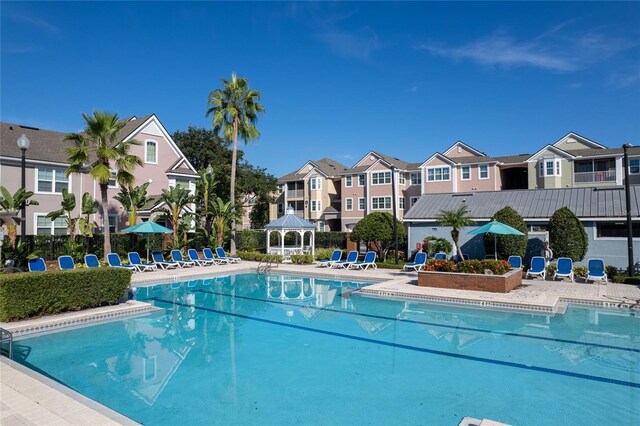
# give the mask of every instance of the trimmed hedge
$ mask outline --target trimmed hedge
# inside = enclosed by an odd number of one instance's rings
[[[555,258],[566,257],[571,258],[574,262],[583,260],[588,250],[588,238],[583,224],[571,210],[566,207],[562,207],[554,212],[549,221],[548,227],[550,246]]]
[[[293,264],[309,264],[313,263],[314,259],[313,255],[309,254],[294,254],[290,256],[290,257]]]
[[[95,269],[78,269],[70,271],[59,271],[7,274],[0,275],[0,321],[10,321],[39,316],[115,304],[126,294],[130,283],[132,271],[116,268],[97,268]]]
[[[237,254],[242,260],[255,261],[262,261],[267,260],[270,258],[277,263],[282,263],[283,259],[283,255],[273,255],[255,252],[242,251],[238,251]]]
[[[635,285],[640,285],[640,276],[632,276],[632,277],[625,275],[616,275],[612,281],[616,283],[630,284]]]
[[[494,248],[497,248],[497,254],[499,259],[507,259],[512,255],[518,255],[524,258],[526,254],[526,250],[528,241],[528,229],[522,217],[516,210],[509,206],[505,206],[494,214],[491,220],[496,220],[520,231],[525,235],[499,235],[487,233],[484,236],[484,243],[485,253],[494,253]]]

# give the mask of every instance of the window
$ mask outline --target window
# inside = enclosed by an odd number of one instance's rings
[[[114,233],[116,232],[118,219],[116,214],[108,214],[109,224],[109,229],[110,233]],[[104,229],[104,218],[103,220],[102,226]]]
[[[471,178],[470,166],[462,166],[461,169],[461,180],[470,180]]]
[[[404,185],[405,185],[406,181],[406,175],[404,173],[400,173],[398,174],[399,180],[399,184]]]
[[[108,186],[110,188],[118,188],[117,176],[117,172],[114,170],[112,170],[111,173],[111,178],[109,179]]]
[[[446,181],[450,180],[450,167],[436,167],[427,169],[427,173],[428,181]]]
[[[596,224],[597,233],[597,237],[602,238],[627,238],[627,226],[626,222],[600,222]],[[640,222],[632,222],[632,234],[633,238],[640,238]]]
[[[366,175],[362,174],[361,173],[358,177],[358,186],[363,187],[365,186],[366,180]]]
[[[36,234],[41,235],[66,235],[68,230],[66,219],[64,217],[60,217],[53,221],[51,219],[47,218],[45,214],[36,214]]]
[[[419,198],[420,197],[414,196],[412,197],[410,197],[410,208],[416,203]]]
[[[421,172],[414,172],[416,173],[411,173],[410,177],[411,179],[411,185],[421,185],[422,181],[422,176]]]
[[[390,210],[391,208],[391,197],[372,197],[372,210]]]
[[[358,210],[360,211],[364,211],[366,206],[365,198],[363,197],[359,197],[358,200]]]
[[[345,209],[348,211],[352,211],[353,209],[353,199],[351,198],[346,198],[345,201]]]
[[[391,173],[392,172],[389,171],[385,172],[374,172],[371,174],[372,180],[372,185],[377,185],[390,184],[391,182]]]
[[[145,146],[145,161],[146,163],[157,164],[157,142],[153,141],[146,141]]]
[[[309,179],[310,185],[310,189],[313,190],[320,190],[322,187],[322,182],[320,177],[313,177]]]
[[[311,212],[320,212],[321,210],[321,200],[312,200],[311,203]]]
[[[398,200],[398,208],[404,210],[405,208],[405,198],[403,197],[399,197]]]
[[[482,164],[478,166],[478,178],[481,179],[489,179],[489,172],[488,165],[486,164]]]
[[[629,173],[632,174],[640,174],[640,159],[629,159]]]
[[[279,216],[284,214],[284,205],[281,203],[280,202],[277,206],[277,211]]]
[[[539,177],[560,176],[561,174],[560,159],[542,159],[539,164]]]
[[[352,177],[351,175],[347,175],[345,178],[345,187],[352,187]]]
[[[70,178],[64,175],[64,169],[46,169],[36,168],[37,178],[36,192],[47,193],[62,193],[63,188],[64,189],[70,190],[69,185]]]

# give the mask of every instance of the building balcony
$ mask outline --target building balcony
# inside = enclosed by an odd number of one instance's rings
[[[286,192],[286,196],[288,199],[297,198],[303,198],[304,196],[304,189],[298,189],[296,190],[287,190]]]
[[[578,172],[574,173],[574,183],[586,183],[609,182],[616,182],[616,170],[608,170],[606,171],[584,172]]]

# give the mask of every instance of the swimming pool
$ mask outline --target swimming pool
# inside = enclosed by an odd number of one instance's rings
[[[23,339],[16,342],[20,362],[143,424],[299,424],[354,425],[456,424],[465,416],[488,418],[513,424],[635,424],[640,416],[640,319],[624,311],[570,307],[564,315],[554,316],[497,311],[372,298],[352,292],[365,284],[287,275],[241,274],[138,289],[138,297],[163,309],[147,315]]]

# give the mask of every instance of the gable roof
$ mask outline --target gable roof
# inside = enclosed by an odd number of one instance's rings
[[[562,157],[567,159],[574,158],[574,154],[568,152],[556,147],[553,145],[546,145],[538,151],[530,156],[526,161],[529,162],[535,161],[546,151],[550,151],[561,156]]]
[[[317,161],[311,160],[307,161],[302,167],[283,176],[278,179],[279,183],[302,180],[307,176],[309,172],[303,172],[301,171],[305,166],[309,164],[326,177],[336,177],[348,170],[348,167],[330,158],[323,158]]]
[[[552,145],[555,146],[571,138],[576,139],[585,144],[592,146],[593,148],[606,149],[607,147],[585,137],[578,134],[574,132],[570,131],[569,133],[558,140]]]
[[[457,141],[445,150],[443,155],[448,155],[446,154],[454,148],[460,146],[471,152],[475,153],[478,156],[486,156],[484,153],[468,145],[461,141]]]
[[[403,220],[407,222],[426,220],[435,220],[442,210],[455,210],[463,204],[467,205],[473,218],[480,220],[489,219],[500,209],[506,206],[512,207],[525,219],[549,219],[556,210],[562,207],[568,207],[580,218],[622,219],[626,217],[625,191],[623,187],[587,188],[571,188],[491,191],[484,192],[428,194],[423,195],[405,215]],[[631,185],[631,204],[632,215],[637,218],[640,213],[640,185]]]
[[[426,164],[436,157],[441,159],[445,162],[451,165],[456,165],[455,161],[447,157],[444,154],[437,152],[430,157],[422,163],[421,163],[419,167],[426,167]]]

